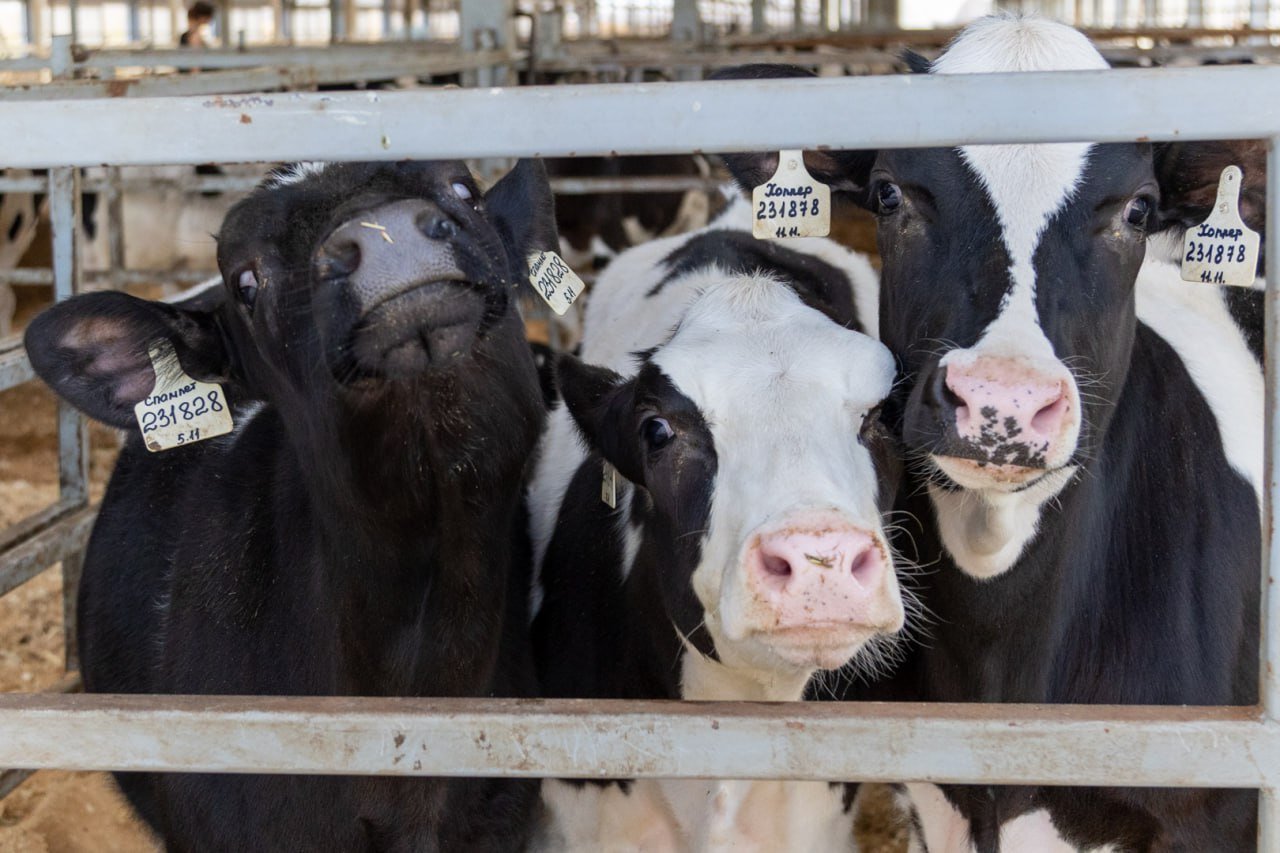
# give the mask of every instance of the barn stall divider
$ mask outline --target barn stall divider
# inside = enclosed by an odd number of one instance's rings
[[[1274,535],[1280,407],[1276,355],[1280,322],[1280,266],[1268,269],[1266,304],[1266,467],[1260,705],[1247,707],[691,703],[572,700],[396,699],[0,694],[0,766],[108,770],[475,776],[776,778],[963,783],[1260,788],[1260,850],[1280,852],[1280,540]],[[890,148],[1002,143],[1162,141],[1184,139],[1269,139],[1267,205],[1280,208],[1280,67],[1215,68],[627,85],[8,103],[0,101],[0,126],[24,128],[5,139],[0,167],[50,168],[56,297],[65,298],[80,289],[75,249],[78,167],[217,162],[654,154],[806,148]],[[0,593],[60,558],[72,579],[94,511],[87,506],[85,423],[65,406],[59,416],[61,495],[57,503],[10,535],[0,563]],[[0,351],[0,390],[32,377],[24,352],[14,344]],[[1269,218],[1265,253],[1280,258],[1280,222]]]

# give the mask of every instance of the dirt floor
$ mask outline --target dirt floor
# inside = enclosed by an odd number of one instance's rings
[[[133,815],[106,773],[38,772],[0,802],[0,853],[154,853],[160,847]],[[36,381],[0,394],[0,528],[50,504],[57,495],[57,450],[54,432],[56,408],[53,396]],[[47,689],[63,677],[62,583],[57,566],[0,599],[0,692],[32,692]],[[905,850],[905,830],[897,818],[887,788],[873,786],[863,797],[864,806],[857,832],[863,853],[900,853]],[[94,500],[99,499],[118,446],[115,432],[97,425],[91,432],[91,468]],[[38,310],[49,296],[38,288],[19,288],[19,326]],[[839,235],[852,244],[867,243],[865,223],[851,235]]]

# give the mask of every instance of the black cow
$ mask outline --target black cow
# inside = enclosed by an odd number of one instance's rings
[[[1216,185],[1222,161],[1158,151],[1137,143],[977,146],[960,148],[827,153],[817,166],[820,177],[876,212],[881,257],[881,338],[897,356],[908,378],[896,418],[915,471],[903,508],[927,521],[918,541],[921,562],[941,561],[922,581],[924,604],[937,617],[932,640],[879,696],[947,701],[1243,705],[1256,701],[1262,416],[1260,370],[1214,287],[1182,283],[1176,266],[1144,256],[1148,235],[1170,223],[1209,212],[1187,190]],[[1251,850],[1256,797],[1251,793],[1114,789],[947,787],[909,785],[924,842],[929,850],[1211,850]],[[1039,19],[990,18],[967,28],[930,70],[935,74],[1104,68],[1106,62],[1079,32]],[[733,164],[744,184],[771,173],[776,159],[740,155]],[[737,71],[735,76],[803,76],[775,66]]]
[[[450,696],[533,695],[534,679],[526,632],[528,568],[521,482],[545,414],[536,373],[512,295],[529,251],[555,248],[552,201],[541,165],[524,161],[483,197],[462,162],[298,166],[278,172],[230,212],[219,235],[219,262],[228,296],[214,311],[184,309],[109,292],[84,295],[54,307],[33,321],[25,338],[37,373],[65,398],[96,419],[132,432],[113,474],[89,548],[80,600],[81,657],[87,690],[124,693]],[[173,850],[514,850],[522,847],[538,791],[534,781],[120,774],[120,787]],[[150,395],[155,378],[147,348],[168,340],[183,372],[220,385],[233,413],[234,430],[225,436],[156,453],[146,450],[134,419],[134,405]]]

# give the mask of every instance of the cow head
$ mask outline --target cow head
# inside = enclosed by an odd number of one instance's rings
[[[1134,286],[1150,233],[1208,215],[1220,170],[1248,144],[1162,147],[1155,152],[1163,168],[1156,172],[1151,144],[1080,144],[1070,143],[824,153],[816,157],[815,176],[876,214],[882,262],[880,337],[900,359],[910,380],[900,426],[908,453],[924,463],[936,493],[976,492],[986,500],[1023,492],[1043,499],[1058,492],[1096,452],[1125,383],[1136,326]],[[928,70],[937,74],[1103,69],[1107,63],[1082,34],[1066,26],[1035,18],[994,17],[967,27]],[[741,177],[763,169],[751,155],[730,155],[730,165]],[[1265,178],[1257,168],[1247,178],[1247,197]],[[1016,549],[992,564],[1003,571]],[[730,72],[730,76],[761,76],[758,72]]]
[[[721,277],[695,300],[668,341],[642,356],[639,372],[629,379],[565,356],[557,374],[564,399],[587,442],[638,489],[632,517],[642,530],[635,572],[654,572],[667,614],[683,638],[711,637],[713,648],[702,648],[730,666],[758,671],[800,673],[842,666],[871,640],[895,633],[903,626],[903,607],[880,517],[896,485],[896,458],[876,412],[894,380],[890,353],[868,337],[837,326],[783,285],[768,278]]]

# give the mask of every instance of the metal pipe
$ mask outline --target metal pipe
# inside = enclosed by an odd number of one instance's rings
[[[1280,353],[1280,216],[1267,216],[1266,242],[1267,284],[1265,300],[1266,435],[1265,456],[1266,487],[1263,502],[1263,552],[1260,672],[1260,701],[1264,717],[1274,723],[1280,722],[1280,676],[1275,669],[1280,663],[1280,536],[1276,535],[1277,512],[1280,507],[1280,473],[1277,469],[1280,455]],[[1270,138],[1267,166],[1267,203],[1269,211],[1280,211],[1280,134]]]
[[[50,222],[52,233],[52,253],[55,300],[62,301],[80,292],[79,226],[80,206],[79,174],[76,168],[58,168],[50,171]],[[76,504],[88,503],[88,429],[83,417],[68,403],[59,400],[58,426],[59,446],[59,493],[62,500]]]
[[[1273,93],[1280,90],[1280,67],[1081,71],[1008,75],[909,75],[859,78],[529,87],[504,89],[300,94],[234,97],[90,100],[74,102],[0,102],[0,126],[24,126],[0,151],[0,167],[40,167],[62,165],[199,163],[242,160],[248,151],[258,161],[604,155],[802,148],[858,148],[948,146],[990,142],[1145,141],[1183,139],[1187,134],[1186,102],[1198,103],[1195,135],[1206,139],[1270,137],[1280,120]],[[742,118],[765,110],[772,120],[745,124]],[[858,112],[831,109],[831,104],[857,102]],[[79,133],[85,127],[96,128],[91,140]],[[1258,109],[1240,110],[1239,103],[1259,104]],[[147,146],[136,145],[139,132],[147,136]]]
[[[199,772],[629,778],[708,778],[963,782],[1182,787],[1257,787],[1280,782],[1280,729],[1260,723],[1254,709],[943,704],[687,702],[671,701],[169,696],[55,696],[0,694],[0,766]]]

